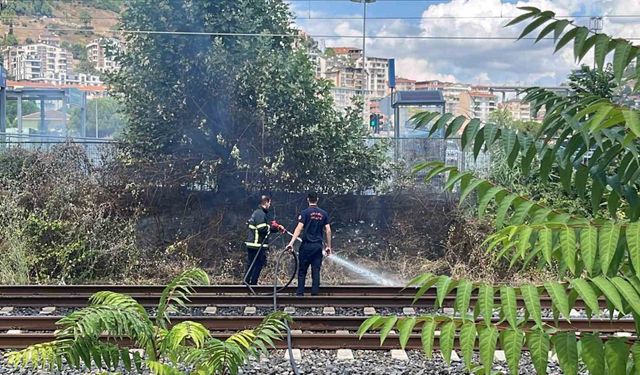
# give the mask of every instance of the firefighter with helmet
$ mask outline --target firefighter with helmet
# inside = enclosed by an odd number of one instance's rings
[[[273,217],[270,211],[272,201],[270,197],[266,195],[261,195],[259,202],[259,206],[252,214],[247,223],[248,227],[248,235],[245,244],[247,252],[247,269],[244,281],[246,285],[257,285],[261,271],[266,262],[266,253],[269,247],[268,238],[270,233],[279,231],[283,234],[286,230],[285,227],[279,224]]]

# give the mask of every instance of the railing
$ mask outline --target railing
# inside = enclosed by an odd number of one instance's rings
[[[111,139],[88,138],[80,137],[65,137],[53,135],[33,134],[0,133],[0,152],[4,150],[15,148],[20,148],[28,150],[38,150],[47,151],[58,145],[65,144],[73,144],[84,148],[88,157],[94,165],[99,165],[112,155],[119,143]]]
[[[418,164],[423,162],[442,161],[463,171],[470,170],[474,171],[481,175],[485,175],[489,167],[489,157],[483,151],[475,161],[471,152],[462,150],[460,139],[450,139],[415,137],[411,137],[395,139],[386,137],[373,137],[364,139],[370,146],[380,142],[385,142],[389,144],[388,154],[389,160],[396,160],[407,174]],[[12,148],[20,148],[32,150],[49,150],[57,145],[68,143],[82,146],[86,151],[87,155],[94,165],[100,165],[107,159],[112,156],[119,144],[111,139],[103,139],[74,137],[70,138],[50,135],[30,134],[0,133],[0,151]],[[417,183],[418,187],[434,191],[441,191],[445,181],[441,176],[435,178],[428,184]],[[416,174],[416,181],[421,181],[425,175],[426,171]]]
[[[476,172],[481,175],[485,175],[489,167],[489,156],[482,150],[477,159],[474,158],[472,151],[462,149],[460,138],[451,138],[447,139],[437,138],[415,137],[406,137],[397,139],[384,137],[367,138],[370,145],[376,142],[389,142],[390,146],[389,151],[389,157],[393,160],[395,160],[408,171],[409,171],[418,164],[423,162],[442,161],[448,165],[454,166],[463,171],[471,170]],[[426,172],[417,174],[418,179],[424,177]]]

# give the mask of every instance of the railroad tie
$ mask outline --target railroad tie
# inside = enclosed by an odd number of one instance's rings
[[[256,307],[254,306],[246,306],[244,310],[244,315],[255,315],[256,313]]]
[[[353,351],[350,349],[338,349],[336,355],[338,360],[354,360],[354,358]]]
[[[504,351],[502,350],[496,350],[494,353],[494,361],[505,362],[506,360],[506,355]]]
[[[302,354],[300,349],[292,349],[291,351],[293,355],[294,360],[297,361],[301,361],[302,359]],[[290,358],[289,354],[289,350],[285,350],[284,357],[287,360],[291,359]]]
[[[415,309],[412,307],[404,307],[403,310],[403,314],[406,315],[415,315],[416,313]]]
[[[391,355],[392,359],[403,361],[408,361],[409,359],[407,354],[405,350],[401,349],[393,349],[389,352],[391,352]]]
[[[204,314],[207,315],[216,315],[217,313],[217,307],[215,306],[207,306],[204,311]]]
[[[455,312],[453,308],[447,307],[446,306],[443,310],[443,313],[446,315],[454,315]]]
[[[284,308],[284,312],[290,315],[291,315],[295,314],[296,310],[297,309],[293,306],[288,306]]]
[[[56,307],[52,306],[46,306],[48,307],[43,307],[40,312],[40,315],[51,315],[56,311]]]
[[[0,309],[0,315],[9,315],[13,312],[14,308],[13,306],[6,306],[1,308]]]
[[[334,307],[330,306],[327,306],[323,308],[323,315],[335,315],[336,312]]]
[[[374,307],[364,307],[363,311],[365,316],[371,316],[376,314],[376,311]]]

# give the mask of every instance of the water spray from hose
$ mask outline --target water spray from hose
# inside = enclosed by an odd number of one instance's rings
[[[401,286],[406,283],[402,281],[389,279],[377,273],[367,269],[364,267],[346,259],[334,253],[329,255],[328,255],[323,251],[325,258],[332,261],[336,263],[371,282],[378,285],[387,286]],[[292,232],[286,231],[287,235],[293,236]],[[300,238],[296,239],[301,242]]]
[[[335,254],[326,258],[368,280],[376,284],[384,286],[400,286],[404,284],[402,281],[392,280],[385,277],[339,256]]]

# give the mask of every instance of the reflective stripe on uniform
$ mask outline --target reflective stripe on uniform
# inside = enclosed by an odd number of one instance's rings
[[[262,245],[259,243],[245,242],[245,245],[249,247],[256,248],[265,247],[263,248],[267,248],[270,246],[267,244],[262,244]]]
[[[269,226],[268,225],[267,223],[263,223],[258,225],[257,226],[249,224],[249,226],[248,224],[249,229],[259,229],[265,227]]]

